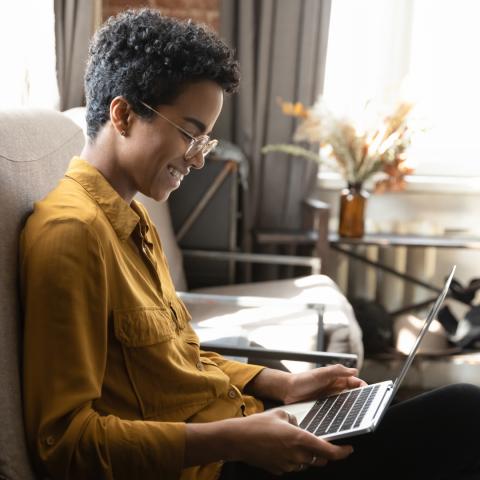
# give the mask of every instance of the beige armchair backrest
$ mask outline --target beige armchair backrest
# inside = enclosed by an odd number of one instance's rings
[[[28,480],[34,478],[29,462],[24,436],[22,413],[20,372],[21,350],[21,318],[19,309],[17,268],[18,248],[18,236],[25,219],[31,210],[34,201],[41,198],[54,187],[65,171],[71,156],[80,152],[84,142],[83,132],[76,124],[60,113],[53,111],[27,109],[0,112],[0,203],[2,211],[0,225],[0,343],[0,477],[12,480]]]
[[[140,193],[134,198],[143,204],[147,209],[150,217],[155,225],[161,239],[161,244],[167,259],[171,276],[174,284],[177,291],[187,291],[187,284],[183,264],[183,256],[176,239],[167,202],[158,202]]]
[[[0,112],[0,203],[1,207],[0,230],[0,339],[0,480],[28,480],[34,478],[29,461],[24,436],[21,395],[21,319],[18,292],[18,237],[25,220],[32,209],[34,202],[44,197],[64,175],[71,157],[80,153],[85,142],[84,129],[84,108],[77,108],[63,114],[52,110],[21,109]],[[160,233],[164,250],[172,269],[172,276],[177,289],[186,289],[181,253],[175,239],[167,204],[160,204],[139,194],[139,200],[147,206]]]

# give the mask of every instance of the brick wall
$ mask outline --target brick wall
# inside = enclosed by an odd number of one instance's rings
[[[219,20],[220,0],[103,0],[103,20],[127,8],[133,8],[146,7],[157,8],[167,15],[183,19],[191,19],[197,22],[205,23],[217,31],[219,28]]]

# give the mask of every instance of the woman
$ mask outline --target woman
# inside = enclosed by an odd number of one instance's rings
[[[363,385],[355,370],[336,365],[296,375],[226,360],[214,353],[201,351],[186,309],[175,293],[158,235],[142,205],[132,199],[137,191],[163,202],[191,170],[202,168],[206,154],[217,144],[209,135],[220,113],[224,95],[237,89],[239,73],[231,52],[216,36],[189,22],[181,23],[148,9],[128,11],[107,21],[92,41],[86,75],[88,141],[80,156],[74,158],[59,185],[42,202],[37,202],[21,236],[21,278],[25,314],[24,361],[24,401],[27,438],[37,469],[51,478],[143,478],[209,479],[214,478],[263,478],[292,471],[299,477],[341,478],[348,471],[365,471],[384,478],[384,472],[370,468],[401,458],[413,479],[426,464],[436,479],[429,455],[424,462],[417,451],[419,441],[402,436],[405,423],[427,408],[429,421],[439,420],[435,406],[461,404],[461,415],[449,410],[449,436],[472,436],[480,425],[473,406],[480,396],[474,387],[455,387],[391,409],[378,433],[352,441],[358,450],[352,455],[351,445],[334,445],[298,428],[284,411],[263,412],[262,398],[289,403]],[[476,468],[474,451],[431,436],[429,422],[416,429],[423,443],[427,439],[437,451],[462,452],[463,459],[453,462],[437,462],[440,471],[456,479],[460,468]],[[457,423],[471,410],[470,425]],[[386,448],[402,444],[403,452]]]

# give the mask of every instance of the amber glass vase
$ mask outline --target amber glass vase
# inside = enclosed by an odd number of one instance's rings
[[[340,201],[339,235],[342,237],[356,238],[364,236],[364,231],[366,204],[369,194],[362,187],[362,183],[349,183],[347,188],[342,191]]]

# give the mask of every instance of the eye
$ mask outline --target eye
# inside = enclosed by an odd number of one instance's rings
[[[194,135],[190,136],[186,133],[182,131],[179,132],[184,136],[185,139],[189,141],[193,140],[193,136]]]

